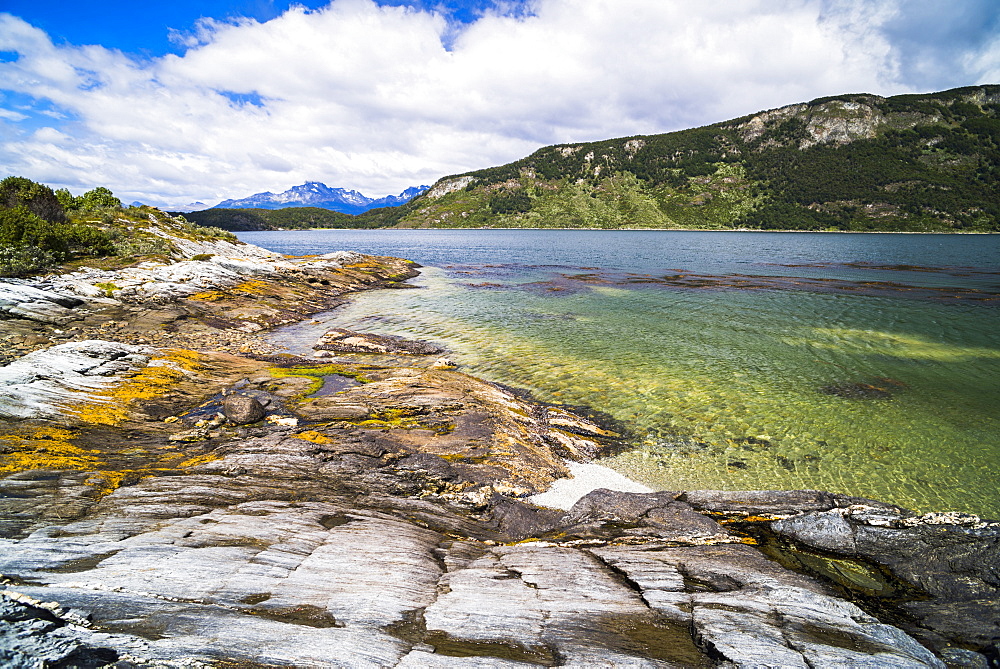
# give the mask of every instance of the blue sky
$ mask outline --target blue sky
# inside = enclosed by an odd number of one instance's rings
[[[888,95],[1000,82],[1000,4],[994,0],[721,0],[700,3],[687,0],[308,0],[293,4],[268,0],[177,0],[169,3],[0,0],[0,163],[4,170],[78,192],[104,184],[124,198],[170,207],[198,200],[208,203],[315,180],[380,196],[450,174],[516,160],[542,145],[678,130],[828,95],[855,91]]]
[[[46,31],[55,42],[79,45],[96,44],[143,56],[160,56],[166,53],[183,53],[183,47],[170,39],[173,34],[189,32],[199,19],[233,20],[242,17],[264,22],[278,17],[294,5],[316,10],[329,4],[328,0],[304,0],[292,3],[269,0],[182,0],[147,2],[100,1],[96,2],[47,2],[34,0],[1,0],[0,10],[19,17]],[[389,6],[406,6],[427,11],[438,11],[456,23],[470,23],[496,4],[487,0],[445,0],[438,2],[423,0],[386,0],[377,4]]]

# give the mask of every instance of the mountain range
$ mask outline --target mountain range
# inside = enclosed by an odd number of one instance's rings
[[[395,207],[403,204],[426,190],[429,186],[409,187],[397,196],[387,196],[380,198],[370,198],[355,190],[348,190],[341,188],[332,188],[320,182],[307,182],[301,185],[293,187],[281,193],[262,192],[240,199],[227,199],[211,208],[216,209],[266,209],[271,210],[292,207],[315,207],[350,214],[358,214],[379,207]]]

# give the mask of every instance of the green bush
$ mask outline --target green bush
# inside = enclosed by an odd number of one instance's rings
[[[58,196],[47,186],[35,182],[23,177],[11,176],[0,181],[0,207],[5,208],[26,207],[30,212],[43,219],[50,221],[62,222],[66,220],[64,208]]]
[[[9,209],[0,209],[0,274],[7,276],[20,276],[47,268],[76,256],[103,256],[114,253],[114,247],[107,233],[99,229],[81,224],[70,224],[48,221],[35,214],[26,206],[20,205]]]
[[[69,245],[62,232],[63,226],[55,224],[45,220],[31,211],[27,206],[19,205],[12,208],[0,209],[0,245],[16,248],[25,247],[35,247],[44,251],[49,251],[64,256],[69,250]]]
[[[14,247],[0,244],[0,276],[9,277],[23,277],[44,270],[58,264],[59,260],[52,252],[46,251],[33,247]]]

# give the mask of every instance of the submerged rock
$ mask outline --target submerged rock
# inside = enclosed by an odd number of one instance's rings
[[[838,382],[822,386],[819,390],[821,393],[849,399],[886,399],[891,398],[893,394],[886,384],[878,385],[872,383],[860,382]]]
[[[342,329],[330,329],[322,336],[313,347],[315,349],[341,352],[387,354],[430,355],[441,354],[445,349],[426,342],[409,340],[395,336],[356,332]],[[451,365],[440,365],[446,367]]]

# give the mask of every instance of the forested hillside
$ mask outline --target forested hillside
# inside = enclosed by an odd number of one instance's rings
[[[924,95],[882,97],[859,94],[820,99],[696,129],[664,134],[546,147],[515,163],[447,177],[412,202],[392,210],[373,210],[358,219],[368,227],[642,227],[951,231],[1000,231],[1000,86],[980,86]]]
[[[185,218],[200,225],[217,227],[228,231],[247,231],[287,229],[334,228],[364,227],[357,225],[357,216],[336,211],[315,207],[290,207],[279,209],[264,209],[260,208],[240,209],[216,208],[184,213]]]

